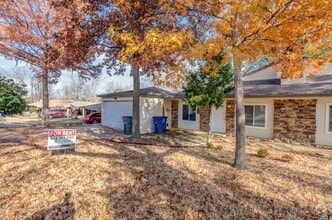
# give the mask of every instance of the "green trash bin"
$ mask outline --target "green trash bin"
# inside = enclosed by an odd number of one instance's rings
[[[123,116],[122,119],[123,119],[124,127],[124,134],[129,135],[131,134],[132,128],[132,116]]]

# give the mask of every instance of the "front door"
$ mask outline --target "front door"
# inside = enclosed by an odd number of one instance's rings
[[[212,108],[211,117],[211,132],[220,133],[225,133],[226,131],[225,126],[225,122],[226,114],[225,107],[221,107],[217,109],[213,106]]]

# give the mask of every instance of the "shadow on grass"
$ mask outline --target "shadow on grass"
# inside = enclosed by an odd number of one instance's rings
[[[206,152],[206,149],[198,149],[172,148],[166,148],[159,152],[154,151],[151,146],[139,146],[139,151],[135,150],[125,145],[106,142],[102,141],[99,143],[115,150],[120,153],[116,155],[110,155],[110,162],[115,170],[121,170],[133,179],[134,183],[129,183],[111,178],[107,181],[111,183],[119,181],[119,184],[111,184],[108,190],[110,219],[131,219],[135,218],[172,219],[208,219],[243,218],[247,219],[270,218],[284,218],[288,219],[311,218],[323,218],[327,216],[326,212],[318,210],[314,206],[300,204],[295,200],[286,201],[275,198],[265,198],[255,192],[243,187],[237,180],[238,171],[230,166],[230,161],[224,158],[220,159]],[[222,173],[211,180],[200,178],[198,174],[193,173],[185,169],[175,167],[168,163],[166,159],[177,153],[181,153],[204,160],[207,162],[212,161],[216,162],[216,166],[222,167]],[[253,172],[260,172],[258,167],[254,167]],[[113,176],[121,176],[121,173],[113,173]]]
[[[185,130],[175,130],[173,129],[171,130],[166,131],[166,133],[162,134],[163,136],[168,138],[172,140],[178,145],[182,145],[183,142],[192,143],[190,144],[199,145],[205,145],[206,140],[206,136],[207,134],[202,132],[202,134],[199,134],[203,137],[199,139],[197,139],[198,135],[193,132]]]
[[[39,211],[30,216],[24,219],[26,220],[35,220],[54,219],[62,219],[67,220],[74,219],[75,209],[74,205],[70,200],[71,194],[66,192],[64,200],[62,203],[53,206],[47,209]]]
[[[181,147],[177,148],[159,147],[157,151],[155,147],[130,143],[131,148],[126,144],[112,142],[108,140],[92,139],[95,146],[100,146],[116,150],[114,154],[75,151],[67,153],[84,157],[108,158],[113,171],[105,184],[108,184],[107,192],[104,196],[109,200],[109,219],[243,219],[273,219],[277,218],[286,219],[327,219],[327,212],[318,209],[312,204],[307,205],[299,204],[295,199],[286,201],[285,199],[263,197],[262,195],[243,186],[237,179],[239,172],[231,167],[232,152],[224,151],[217,157],[204,148],[195,147],[187,148]],[[203,175],[195,173],[188,169],[180,161],[168,159],[179,154],[195,158],[207,163],[212,162],[221,169],[217,176],[205,179]],[[47,215],[51,215],[62,210],[69,210],[70,215],[63,214],[60,219],[72,219],[75,212],[74,204],[69,203],[69,199],[62,203],[37,213],[27,219],[45,219]],[[277,177],[288,181],[299,180],[311,184],[307,177],[298,178],[308,174],[286,168],[277,166],[271,168]],[[259,175],[265,167],[272,164],[255,164],[251,163],[248,171],[241,172],[252,172]],[[327,186],[318,184],[314,186],[319,189]],[[43,146],[33,145],[37,148],[45,150]],[[316,175],[311,174],[310,179],[314,179]],[[176,158],[181,160],[181,155]]]
[[[316,173],[316,174],[309,173],[304,171],[300,171],[296,169],[292,169],[291,167],[279,166],[276,163],[270,164],[268,160],[264,163],[251,163],[248,171],[258,174],[264,172],[272,173],[280,179],[282,179],[288,182],[293,182],[302,186],[307,187],[307,186],[314,187],[319,191],[324,192],[331,195],[332,193],[332,180],[330,177],[322,176]],[[280,161],[281,164],[287,162]],[[255,156],[259,159],[256,160],[263,160]]]

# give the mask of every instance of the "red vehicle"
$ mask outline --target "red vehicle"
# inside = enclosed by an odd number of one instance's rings
[[[62,110],[56,109],[50,109],[49,112],[49,118],[57,118],[66,117],[66,112]]]
[[[93,113],[89,114],[85,119],[84,122],[87,123],[93,123],[91,124],[101,123],[101,113]]]
[[[66,111],[59,109],[50,109],[49,112],[49,116],[50,120],[52,118],[57,118],[66,117],[67,115],[66,116]],[[39,117],[43,116],[42,115],[42,111],[39,111],[38,114]]]

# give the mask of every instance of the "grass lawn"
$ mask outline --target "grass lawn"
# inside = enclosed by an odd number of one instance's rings
[[[135,142],[114,132],[98,126],[78,126],[78,141],[76,151],[58,154],[54,154],[46,150],[47,140],[47,130],[35,128],[0,129],[0,219],[51,219],[58,215],[63,219],[276,219],[327,219],[332,213],[332,150],[286,144],[276,141],[266,141],[248,138],[247,151],[248,170],[240,171],[232,168],[234,153],[234,140],[228,137],[213,136],[214,142],[219,149],[207,148],[202,145],[205,140],[203,133],[195,132],[171,131],[164,135],[146,135],[141,142]],[[256,153],[261,148],[266,148],[269,155],[265,158],[256,157]]]

